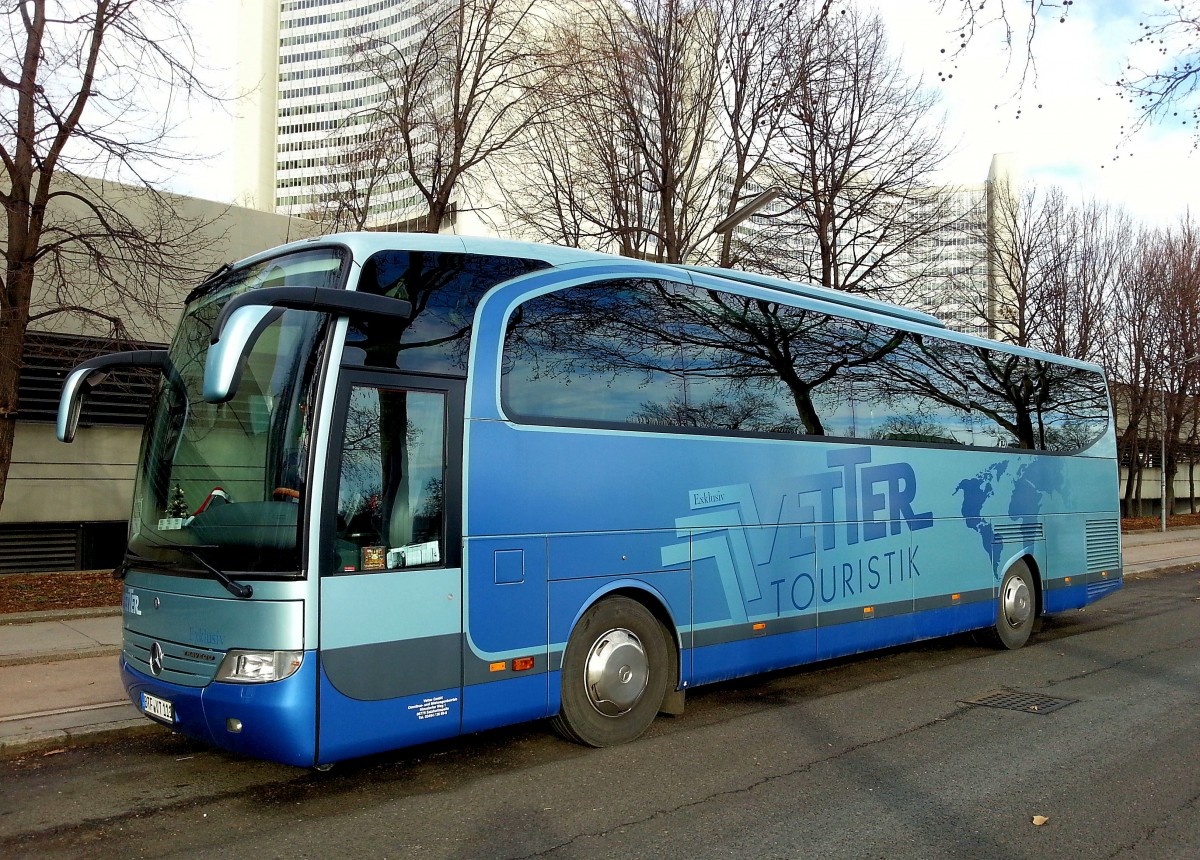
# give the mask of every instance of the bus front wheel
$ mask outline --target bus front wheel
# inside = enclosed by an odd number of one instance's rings
[[[561,711],[553,720],[554,729],[568,739],[594,747],[612,746],[635,740],[652,723],[664,699],[667,685],[669,650],[662,626],[649,610],[635,600],[614,595],[599,602],[586,611],[570,635],[564,656],[561,677]]]
[[[1032,574],[1025,561],[1017,561],[1006,573],[1001,584],[998,600],[996,621],[989,637],[995,645],[1009,649],[1018,649],[1028,641],[1036,619],[1037,598]]]

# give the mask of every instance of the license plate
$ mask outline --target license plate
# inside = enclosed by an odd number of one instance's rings
[[[142,692],[142,703],[143,713],[147,716],[170,724],[174,722],[173,704],[171,702],[150,694]]]

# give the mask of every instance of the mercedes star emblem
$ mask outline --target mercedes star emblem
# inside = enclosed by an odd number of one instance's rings
[[[152,643],[150,651],[150,668],[153,675],[157,676],[161,674],[163,667],[163,651],[159,643],[156,641]]]

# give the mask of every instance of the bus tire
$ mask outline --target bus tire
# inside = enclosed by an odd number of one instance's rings
[[[666,692],[670,653],[664,629],[654,615],[639,602],[625,596],[613,596],[601,600],[586,611],[570,635],[564,655],[561,676],[561,710],[553,720],[554,729],[567,739],[593,747],[615,746],[636,739],[649,727],[662,705]]]
[[[1019,560],[1008,569],[1002,581],[997,602],[997,617],[988,637],[993,645],[1008,649],[1021,648],[1028,640],[1035,624],[1037,611],[1037,596],[1031,571],[1024,560]]]

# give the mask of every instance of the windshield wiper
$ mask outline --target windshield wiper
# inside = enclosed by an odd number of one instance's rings
[[[254,592],[251,585],[236,582],[224,572],[209,563],[190,547],[179,547],[179,549],[198,563],[205,569],[233,595],[241,599],[250,598]]]
[[[171,548],[186,554],[204,568],[234,596],[244,599],[252,596],[253,590],[251,585],[236,582],[225,573],[209,563],[188,547],[179,546]],[[127,551],[122,562],[113,572],[114,579],[123,579],[130,568],[140,567],[169,572],[176,571],[175,565],[145,557],[131,551]]]

